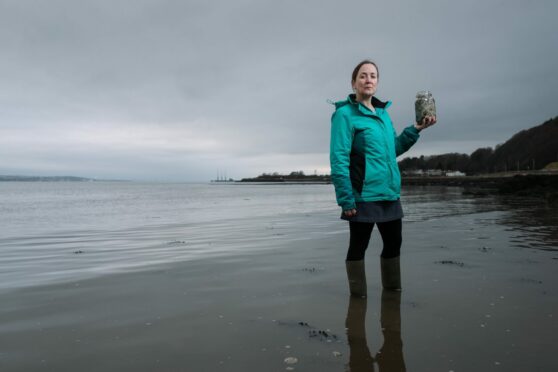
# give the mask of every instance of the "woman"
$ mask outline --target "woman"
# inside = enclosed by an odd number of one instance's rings
[[[351,83],[354,93],[345,100],[334,103],[336,108],[331,120],[331,133],[330,156],[332,182],[335,187],[337,202],[342,209],[341,218],[349,221],[350,233],[350,241],[346,261],[347,272],[351,295],[366,297],[366,284],[364,264],[364,258],[374,224],[378,225],[383,242],[383,249],[381,253],[382,284],[385,289],[394,290],[401,290],[399,263],[403,211],[399,200],[401,180],[396,157],[404,153],[418,140],[420,131],[436,123],[436,117],[426,116],[421,122],[408,127],[397,137],[387,110],[391,102],[382,102],[375,97],[379,76],[378,67],[373,61],[365,60],[358,64],[353,71]]]

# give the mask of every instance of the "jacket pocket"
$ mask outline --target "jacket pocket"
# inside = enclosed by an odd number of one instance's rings
[[[387,184],[389,183],[387,171],[385,164],[381,159],[376,157],[369,159],[366,165],[366,175],[364,185],[364,192],[367,197],[375,197],[383,195]]]

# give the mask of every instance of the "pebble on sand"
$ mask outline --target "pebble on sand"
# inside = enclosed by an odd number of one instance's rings
[[[289,364],[287,365],[292,365],[297,363],[298,362],[298,358],[294,357],[288,357],[284,359],[284,363]]]

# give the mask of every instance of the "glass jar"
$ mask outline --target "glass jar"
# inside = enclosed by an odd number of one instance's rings
[[[419,124],[425,116],[436,116],[436,110],[435,101],[430,91],[419,91],[416,95],[415,107],[416,121]]]

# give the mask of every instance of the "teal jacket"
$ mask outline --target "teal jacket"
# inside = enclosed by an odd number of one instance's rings
[[[356,202],[383,201],[393,201],[399,199],[401,179],[396,157],[407,151],[419,139],[419,131],[413,126],[408,126],[398,137],[387,111],[392,102],[383,102],[373,97],[372,102],[376,112],[374,113],[363,105],[355,101],[355,95],[350,95],[347,100],[334,103],[336,108],[331,119],[331,131],[330,154],[331,176],[335,188],[337,203],[344,210],[356,209]]]

